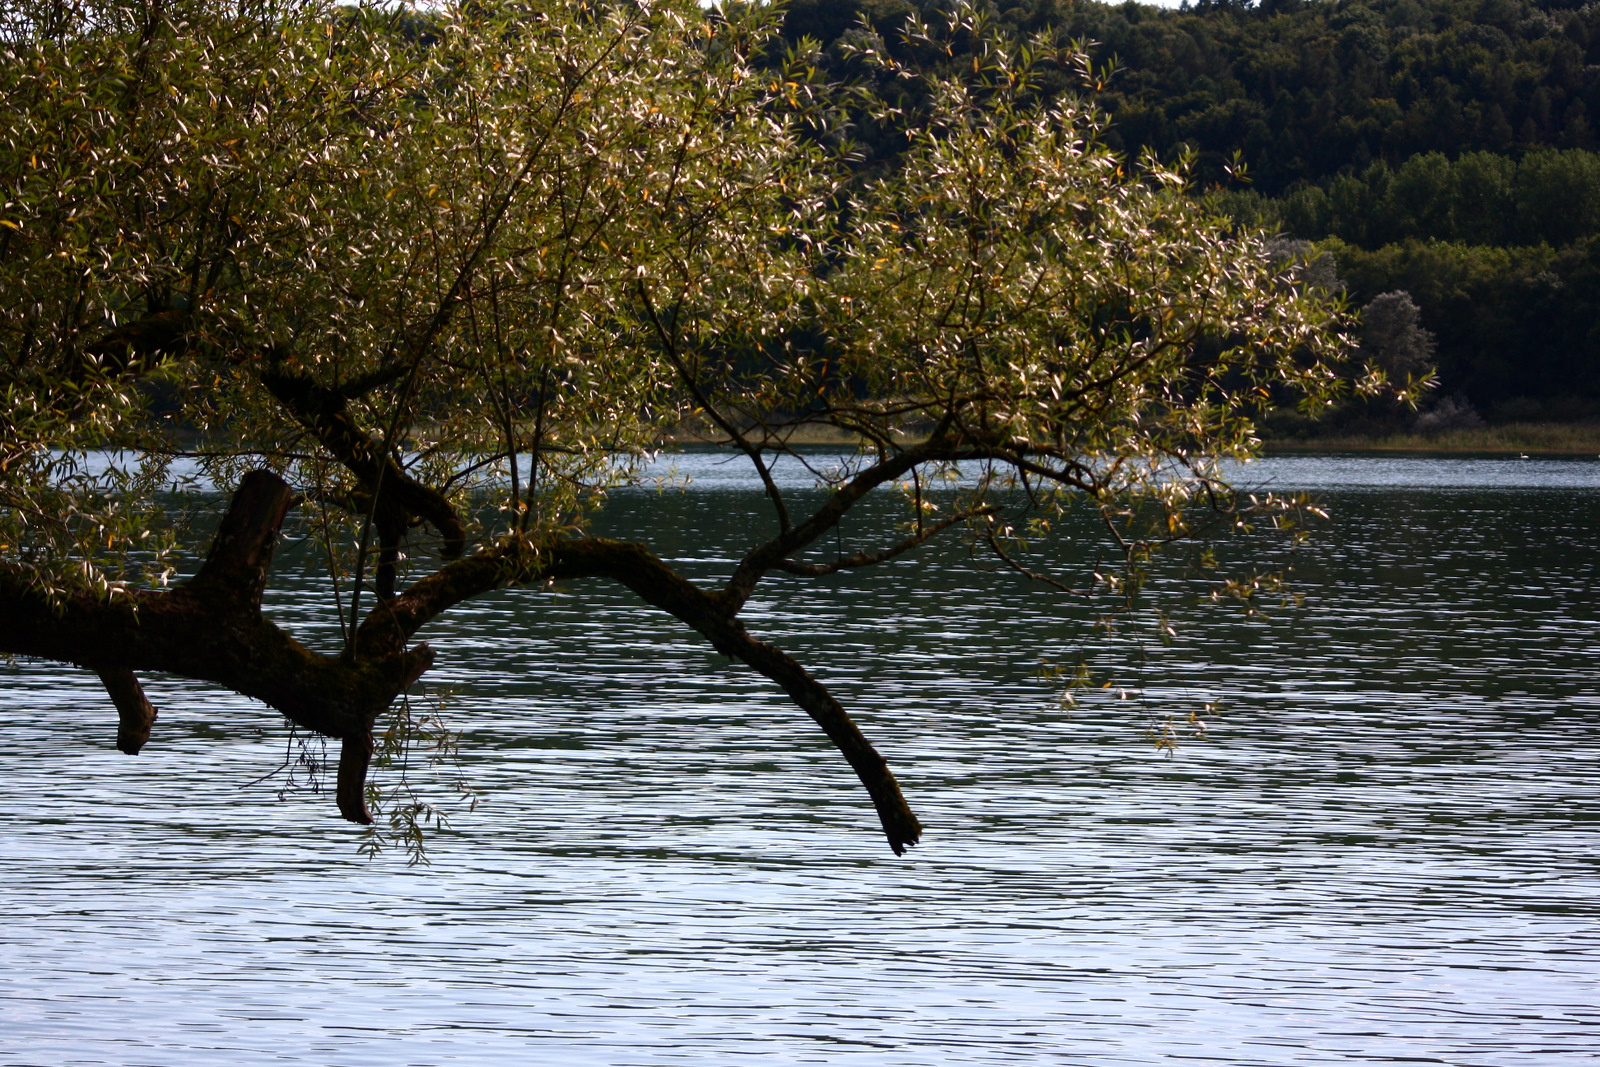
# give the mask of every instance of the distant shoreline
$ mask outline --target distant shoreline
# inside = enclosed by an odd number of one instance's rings
[[[1453,430],[1435,434],[1402,433],[1379,436],[1333,436],[1302,439],[1267,439],[1262,443],[1267,454],[1347,452],[1388,453],[1575,455],[1600,456],[1600,423],[1513,423],[1503,425]]]
[[[1356,452],[1370,453],[1479,454],[1600,456],[1600,423],[1514,423],[1495,426],[1453,430],[1435,434],[1400,433],[1380,436],[1333,436],[1296,439],[1268,438],[1262,443],[1265,454]],[[791,443],[812,446],[856,447],[859,439],[827,427],[806,427],[791,438]],[[714,436],[681,432],[662,440],[668,446],[720,443]]]

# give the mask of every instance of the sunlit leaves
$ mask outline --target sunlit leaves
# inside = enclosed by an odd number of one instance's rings
[[[862,55],[914,89],[894,104],[816,84],[807,55],[771,56],[772,12],[739,6],[708,15],[690,2],[354,8],[317,3],[96,0],[69,7],[38,1],[7,23],[0,116],[0,346],[14,420],[4,442],[7,542],[59,561],[109,560],[118,544],[53,521],[59,457],[110,444],[159,455],[198,450],[209,473],[226,482],[266,462],[303,487],[336,586],[362,570],[370,492],[316,431],[316,412],[286,410],[264,383],[272,375],[306,381],[377,449],[460,504],[488,493],[476,536],[535,544],[579,530],[599,499],[671,433],[737,437],[758,458],[819,432],[864,441],[862,460],[823,479],[841,481],[935,438],[906,495],[914,530],[942,507],[997,551],[1049,543],[1057,510],[1087,502],[1126,555],[1201,531],[1200,511],[1229,512],[1228,464],[1254,452],[1253,414],[1288,395],[1323,405],[1339,386],[1340,311],[1275,267],[1259,237],[1238,234],[1187,197],[1183,165],[1122,159],[1104,149],[1092,101],[1042,103],[1034,90],[1048,67],[1103,81],[1075,51],[1001,42],[973,9],[957,6],[943,26],[910,25],[905,54],[949,57],[951,38],[978,42],[952,70],[899,67],[866,35]],[[910,131],[895,168],[857,174],[842,116],[851,110]],[[168,316],[175,325],[161,345],[106,345],[105,338]],[[963,462],[954,500],[923,494]],[[70,498],[99,516],[108,485]],[[1016,521],[996,521],[998,501],[1027,500]]]
[[[204,434],[203,463],[224,482],[262,461],[293,474],[313,499],[351,504],[356,485],[298,420],[262,388],[263,372],[299,374],[347,396],[351,417],[425,481],[461,497],[478,486],[512,489],[500,512],[517,529],[569,530],[682,412],[639,309],[644,293],[686,327],[764,336],[775,316],[749,309],[791,300],[808,264],[773,248],[767,233],[798,201],[775,208],[777,192],[804,188],[802,150],[747,64],[771,30],[771,15],[751,11],[710,21],[691,3],[601,8],[585,3],[377,9],[308,2],[226,5],[200,0],[153,6],[126,0],[100,0],[71,7],[44,3],[20,9],[3,57],[0,162],[3,202],[0,339],[16,416],[4,442],[11,483],[28,464],[49,485],[61,451],[122,443],[159,453],[195,447],[163,436],[144,411],[152,372],[167,382],[166,425]],[[159,365],[111,366],[79,375],[101,338],[166,312],[183,318]],[[85,546],[40,532],[48,507],[18,498],[6,513],[48,557],[81,557]],[[327,518],[329,532],[360,519],[343,506]]]

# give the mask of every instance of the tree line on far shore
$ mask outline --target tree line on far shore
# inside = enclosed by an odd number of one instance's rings
[[[1174,9],[1079,0],[1003,0],[989,9],[996,23],[1020,37],[1052,28],[1060,38],[1090,41],[1095,104],[1108,114],[1107,144],[1132,156],[1149,149],[1164,159],[1190,158],[1196,184],[1243,224],[1258,224],[1332,255],[1338,279],[1358,309],[1392,292],[1408,293],[1430,335],[1440,383],[1427,403],[1456,415],[1508,421],[1600,418],[1600,6],[1553,0],[1271,0],[1255,4],[1208,0]],[[788,5],[785,36],[820,41],[816,62],[832,77],[863,79],[859,51],[864,19],[891,49],[907,47],[894,33],[908,13],[938,6],[913,0],[796,0]],[[894,129],[857,130],[869,167],[897,152]],[[1415,415],[1369,411],[1350,413],[1343,427],[1397,428]],[[1082,72],[1062,71],[1043,91],[1078,92]],[[893,98],[902,88],[876,81],[869,91]],[[964,59],[958,42],[947,62]]]

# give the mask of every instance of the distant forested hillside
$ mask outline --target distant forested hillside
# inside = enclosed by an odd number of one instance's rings
[[[1420,325],[1433,334],[1441,384],[1433,403],[1469,419],[1473,410],[1495,420],[1600,417],[1600,3],[1516,0],[1266,0],[1262,4],[1202,3],[1178,10],[1066,0],[998,0],[993,15],[1021,35],[1051,30],[1062,39],[1086,39],[1096,61],[1117,67],[1096,100],[1113,118],[1109,141],[1131,155],[1148,147],[1167,159],[1193,152],[1197,183],[1242,221],[1260,223],[1333,253],[1339,275],[1358,307],[1403,289],[1420,309]],[[904,0],[791,0],[785,33],[822,42],[825,74],[849,78],[863,17],[896,49],[896,31],[919,6]],[[895,152],[894,131],[865,129],[860,132],[869,161],[886,160]],[[1077,91],[1072,71],[1044,91]],[[1247,183],[1230,178],[1229,164],[1245,162]]]

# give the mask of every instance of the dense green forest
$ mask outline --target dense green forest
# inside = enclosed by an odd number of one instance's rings
[[[1261,5],[1205,1],[1176,10],[1067,0],[998,0],[993,17],[1019,35],[1053,32],[1060,40],[1085,40],[1096,63],[1113,68],[1095,97],[1112,121],[1107,140],[1130,156],[1148,148],[1167,160],[1192,153],[1196,185],[1242,222],[1261,224],[1332,254],[1332,267],[1358,308],[1400,291],[1414,304],[1391,297],[1379,307],[1367,346],[1382,350],[1411,305],[1412,356],[1431,345],[1440,380],[1423,427],[1473,421],[1600,418],[1600,5],[1534,0],[1266,0]],[[830,77],[858,77],[863,18],[891,51],[904,47],[897,30],[919,7],[905,0],[792,0],[785,35],[821,42],[820,64]],[[1403,411],[1349,410],[1334,428],[1391,428],[1416,417]],[[868,128],[860,131],[868,161],[894,154],[894,131]],[[1047,91],[1076,90],[1082,79],[1065,69]]]

